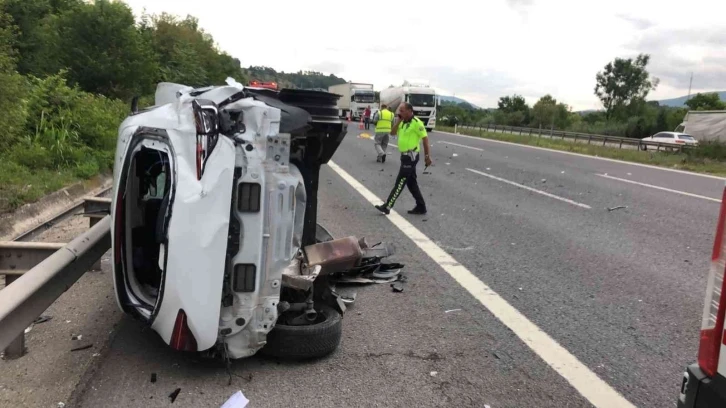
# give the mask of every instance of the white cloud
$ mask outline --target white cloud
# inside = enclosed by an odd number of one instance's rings
[[[138,15],[145,8],[154,14],[164,11],[183,16],[190,14],[199,18],[200,25],[215,38],[221,48],[241,60],[243,65],[265,65],[284,71],[311,69],[329,72],[357,82],[370,82],[380,89],[412,77],[427,77],[432,85],[486,107],[495,106],[499,97],[516,91],[531,101],[547,93],[579,109],[598,108],[600,103],[593,94],[595,75],[610,60],[643,52],[652,53],[652,74],[661,78],[661,85],[652,97],[662,98],[679,96],[687,93],[689,72],[694,71],[694,89],[726,88],[726,73],[722,45],[726,39],[726,32],[709,27],[721,27],[726,5],[719,0],[690,0],[687,5],[650,0],[495,0],[484,2],[422,0],[416,3],[372,0],[361,4],[365,10],[353,10],[352,3],[324,0],[303,2],[292,0],[270,0],[255,4],[217,0],[126,0]]]

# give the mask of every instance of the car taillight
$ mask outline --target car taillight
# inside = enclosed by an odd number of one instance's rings
[[[180,309],[177,316],[171,338],[170,345],[173,349],[181,351],[188,351],[197,352],[197,342],[187,324],[187,318],[185,312],[181,309]]]
[[[726,303],[724,281],[724,274],[726,266],[726,250],[724,238],[724,232],[726,220],[726,188],[722,197],[722,201],[712,255],[712,260],[708,279],[698,354],[698,363],[703,372],[710,377],[714,376],[717,371],[721,343],[724,336],[724,320],[726,308]]]
[[[680,144],[684,144],[687,143],[683,140],[676,140],[675,143]]]

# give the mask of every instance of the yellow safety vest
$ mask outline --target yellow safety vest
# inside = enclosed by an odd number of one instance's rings
[[[403,122],[399,123],[398,132],[398,143],[400,152],[414,151],[418,152],[420,148],[420,141],[428,136],[425,127],[425,126],[419,118],[413,117],[411,121],[407,123]]]
[[[384,109],[379,112],[379,116],[378,121],[375,126],[376,133],[390,133],[392,129],[392,123],[394,115],[388,109]]]

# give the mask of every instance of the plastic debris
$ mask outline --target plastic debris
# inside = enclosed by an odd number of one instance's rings
[[[461,311],[463,309],[452,309],[450,310],[446,310],[445,313],[448,313],[457,311]]]
[[[431,371],[430,374],[431,377],[433,377],[437,376],[438,372],[436,371]]]
[[[73,335],[72,338],[72,340],[76,341],[78,340],[82,340],[82,335]]]
[[[40,316],[34,320],[33,324],[38,324],[46,322],[52,319],[52,316],[46,315],[42,315]]]
[[[451,156],[454,157],[458,157],[458,154],[455,153]]]
[[[626,206],[615,206],[617,207],[608,208],[608,211],[612,211],[621,209],[625,209],[628,207]]]
[[[173,403],[174,403],[179,394],[181,390],[181,388],[176,388],[168,397],[170,398],[170,402]]]
[[[90,343],[86,344],[78,346],[71,348],[71,351],[79,351],[91,348],[92,346],[93,348],[93,343]]]
[[[66,404],[63,402],[59,402],[57,405],[58,408],[65,408]]]
[[[245,408],[249,404],[249,400],[243,395],[241,391],[238,391],[232,395],[220,408]]]

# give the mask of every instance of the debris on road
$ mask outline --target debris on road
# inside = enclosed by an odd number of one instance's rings
[[[450,310],[446,310],[445,313],[448,313],[457,311],[461,311],[463,309],[452,309]]]
[[[403,285],[400,283],[392,283],[391,285],[393,292],[395,292],[399,293],[404,291]]]
[[[431,371],[430,374],[431,377],[433,377],[437,376],[438,372],[436,371]]]
[[[173,403],[174,403],[179,394],[181,390],[181,388],[178,388],[172,392],[168,397],[170,398],[170,402]]]
[[[57,405],[58,408],[65,408],[66,404],[63,402],[59,402]]]
[[[238,391],[232,395],[220,408],[244,408],[248,405],[250,401],[243,395],[241,391]]]
[[[72,340],[76,341],[78,340],[82,340],[82,335],[72,335]]]
[[[79,351],[91,348],[92,346],[93,348],[93,343],[88,343],[83,345],[82,345],[71,348],[71,350],[72,352],[77,351]]]
[[[157,374],[155,373],[151,373],[151,375],[150,382],[152,383],[156,383],[157,379]]]
[[[453,153],[452,156],[453,157],[458,157],[458,154],[457,153]]]
[[[48,321],[52,319],[54,317],[47,315],[42,315],[40,316],[34,320],[33,324],[40,324]]]
[[[547,180],[546,179],[542,179],[541,181],[542,183],[546,183]]]
[[[608,210],[609,212],[621,209],[625,209],[628,207],[626,206],[615,206],[617,207],[608,208]]]

